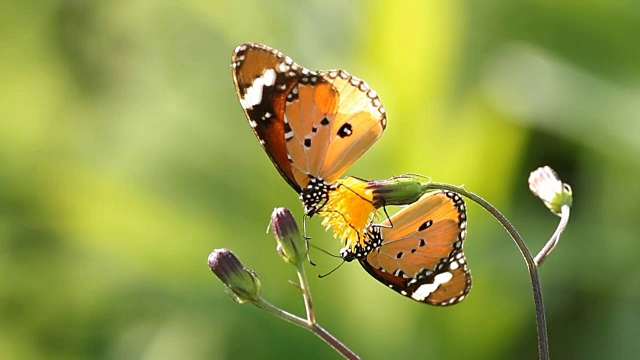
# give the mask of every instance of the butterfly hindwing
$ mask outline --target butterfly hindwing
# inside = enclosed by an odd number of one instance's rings
[[[373,243],[371,249],[356,256],[365,270],[376,279],[401,294],[417,301],[434,305],[452,305],[463,300],[471,288],[471,276],[467,266],[462,247],[466,232],[466,211],[464,202],[458,194],[446,191],[437,191],[425,195],[415,203],[406,207],[378,226],[369,227]]]
[[[247,43],[237,47],[232,60],[233,76],[238,96],[251,126],[268,155],[286,181],[301,195],[307,215],[312,215],[326,199],[332,185],[359,157],[379,139],[386,126],[386,112],[376,93],[363,81],[342,70],[314,71],[301,67],[281,53],[262,44]]]

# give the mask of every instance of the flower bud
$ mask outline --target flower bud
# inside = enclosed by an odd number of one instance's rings
[[[561,210],[562,206],[566,205],[570,207],[572,204],[572,192],[571,187],[560,180],[554,170],[547,166],[545,166],[535,170],[531,173],[528,181],[530,189],[533,193],[535,195],[540,198],[549,209],[556,215],[561,215]]]
[[[275,208],[271,217],[271,225],[273,232],[278,244],[277,246],[277,250],[281,257],[287,262],[297,266],[301,264],[304,259],[305,251],[306,247],[305,246],[304,241],[297,224],[293,216],[288,209],[282,207],[278,208]]]
[[[423,185],[416,177],[406,175],[408,176],[399,176],[384,180],[368,181],[366,189],[372,191],[373,197],[373,203],[374,207],[379,208],[383,206],[396,205],[405,205],[413,203],[419,199],[425,192]]]
[[[227,249],[216,249],[208,256],[208,264],[213,273],[224,283],[227,288],[227,292],[237,303],[256,302],[260,297],[260,282],[256,274],[251,270],[243,266],[239,260],[232,252]]]

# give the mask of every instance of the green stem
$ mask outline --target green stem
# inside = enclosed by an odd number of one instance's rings
[[[262,298],[261,298],[253,304],[259,308],[268,312],[290,323],[313,332],[317,336],[338,352],[345,358],[351,360],[356,360],[360,359],[357,355],[348,348],[330,333],[316,323],[302,318],[281,309],[273,305]],[[307,315],[308,319],[314,319],[313,315],[313,311],[311,311],[311,316]],[[303,285],[301,280],[301,288],[308,288],[308,284]],[[310,296],[309,298],[309,306],[310,304]]]
[[[549,355],[547,329],[542,295],[540,281],[536,263],[523,240],[515,228],[503,214],[498,211],[495,207],[481,197],[461,186],[456,186],[448,184],[428,182],[423,184],[425,191],[436,189],[448,190],[462,195],[470,199],[480,205],[495,217],[510,235],[524,258],[531,279],[537,325],[539,359],[544,360],[549,360]]]
[[[297,272],[299,280],[300,287],[302,291],[308,323],[314,325],[316,324],[315,315],[313,310],[312,301],[310,290],[306,274],[304,267],[304,265],[301,261],[297,266]]]
[[[534,259],[535,263],[539,267],[554,249],[559,241],[561,235],[564,231],[568,223],[570,215],[570,207],[567,205],[563,205],[561,208],[561,219],[559,224],[556,230],[553,235],[550,239]]]

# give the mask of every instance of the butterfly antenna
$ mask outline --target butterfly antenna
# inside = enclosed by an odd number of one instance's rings
[[[310,244],[310,246],[330,256],[330,257],[337,258],[342,258],[338,255],[336,255],[322,248],[312,244]]]
[[[321,274],[318,275],[318,278],[322,278],[326,277],[330,275],[340,268],[345,262],[344,258],[341,263],[329,272],[323,275]]]

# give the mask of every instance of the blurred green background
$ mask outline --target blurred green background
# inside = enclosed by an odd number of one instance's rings
[[[640,212],[640,46],[640,5],[635,1],[352,1],[124,1],[43,0],[3,2],[0,21],[0,353],[2,359],[331,359],[339,356],[311,334],[248,306],[233,303],[205,263],[213,248],[228,247],[261,277],[266,298],[283,308],[303,314],[300,294],[288,283],[296,274],[276,256],[274,239],[265,232],[273,207],[286,206],[302,217],[297,196],[278,175],[251,132],[234,92],[229,59],[235,46],[246,41],[262,42],[282,51],[310,69],[343,68],[369,82],[387,107],[389,126],[381,139],[348,173],[375,180],[409,172],[427,175],[436,181],[464,184],[500,208],[521,232],[532,251],[540,249],[559,221],[526,189],[529,171],[550,164],[574,190],[573,217],[559,247],[541,270],[549,327],[551,355],[557,359],[636,358],[639,349],[640,303],[639,240],[635,223]],[[520,254],[500,226],[477,206],[470,205],[466,253],[475,285],[466,301],[449,309],[421,305],[396,294],[369,277],[357,264],[347,264],[328,278],[317,279],[340,262],[317,251],[311,254],[319,266],[309,269],[318,322],[366,359],[450,358],[457,359],[536,359],[535,321],[528,277]],[[336,253],[340,243],[311,219],[309,232],[315,244]]]

